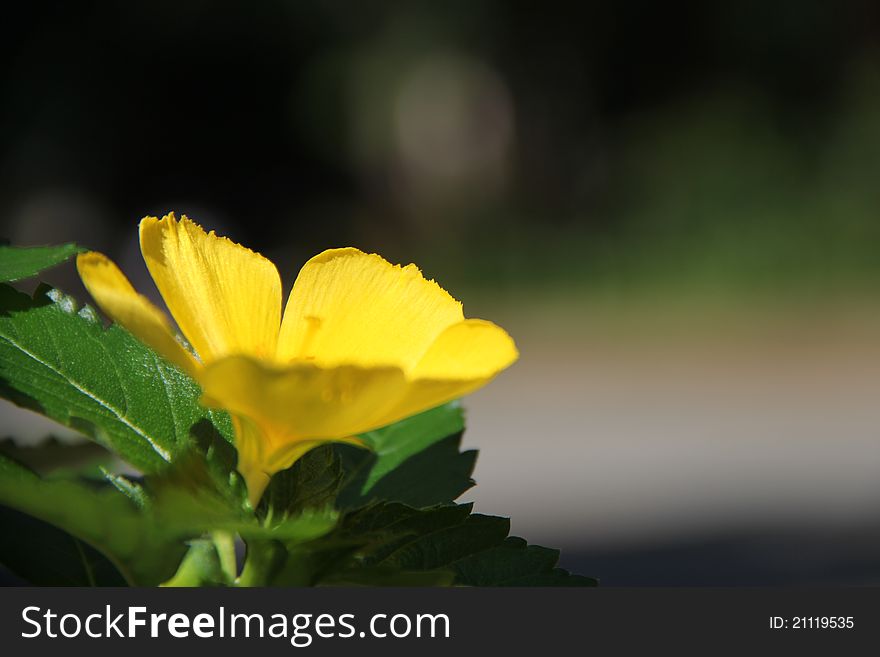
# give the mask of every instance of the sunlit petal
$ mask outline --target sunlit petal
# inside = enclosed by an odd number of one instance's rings
[[[194,374],[198,364],[190,353],[185,350],[175,338],[166,315],[142,295],[138,294],[126,277],[112,261],[102,254],[94,252],[80,254],[77,258],[77,269],[85,286],[103,312],[165,358],[176,364],[190,374]]]
[[[491,377],[512,364],[519,356],[513,340],[504,329],[486,320],[474,319],[467,319],[446,328],[431,345],[412,371],[411,377],[417,379],[474,379]]]
[[[232,413],[249,418],[265,429],[271,450],[294,440],[309,439],[340,439],[374,428],[405,390],[406,381],[402,372],[395,367],[369,368],[343,366],[328,368],[300,362],[280,367],[247,357],[233,356],[212,363],[200,372],[198,378],[203,390],[203,401],[206,405],[225,408]]]
[[[198,378],[203,390],[202,404],[225,409],[231,413],[236,423],[236,442],[239,453],[239,470],[245,478],[251,497],[263,489],[271,475],[288,467],[308,450],[326,441],[358,442],[351,436],[380,426],[391,405],[404,394],[406,383],[402,372],[396,368],[363,368],[348,366],[325,369],[310,363],[297,363],[281,369],[248,357],[232,356],[210,364],[200,372]]]
[[[281,320],[280,278],[274,265],[260,255],[200,227],[183,216],[179,222],[172,213],[161,220],[148,216],[140,224],[141,247],[147,266],[178,325],[198,354],[201,363],[175,341],[166,317],[135,290],[116,267],[99,253],[79,257],[82,278],[106,313],[193,375],[203,389],[202,404],[229,411],[234,425],[239,470],[247,483],[251,503],[255,506],[274,473],[287,468],[308,451],[329,440],[363,444],[356,436],[466,395],[484,385],[519,357],[512,339],[502,328],[484,320],[464,319],[461,304],[412,264],[402,267],[353,248],[328,250],[309,260],[299,273]]]
[[[171,313],[185,336],[205,363],[228,354],[247,354],[268,358],[274,356],[280,322],[281,294],[280,278],[274,264],[260,255],[223,237],[207,232],[184,216],[179,222],[171,213],[161,220],[151,216],[142,220],[140,226],[141,249],[150,272]]]
[[[410,383],[405,394],[389,412],[384,423],[389,424],[414,414],[464,396],[482,387],[518,359],[518,352],[512,339],[503,329],[488,321],[476,319],[468,319],[451,326],[441,333],[410,374]]]
[[[286,307],[279,338],[278,357],[282,362],[294,359],[309,359],[323,365],[356,364],[363,366],[397,366],[405,370],[415,366],[440,333],[449,326],[463,319],[461,304],[434,282],[426,280],[415,265],[394,266],[376,254],[366,254],[353,248],[327,250],[307,262],[298,275]]]

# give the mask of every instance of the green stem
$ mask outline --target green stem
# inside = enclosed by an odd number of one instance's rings
[[[227,531],[213,531],[212,536],[213,544],[216,549],[220,564],[221,569],[228,582],[234,582],[237,575],[237,564],[235,550],[235,540],[233,534]]]
[[[284,547],[280,542],[272,540],[248,541],[246,559],[241,573],[236,582],[236,586],[245,587],[266,586],[270,584],[273,577],[282,564],[286,554]]]
[[[220,585],[225,576],[221,571],[218,552],[213,542],[206,540],[196,540],[191,542],[189,547],[177,571],[172,578],[160,585],[164,587],[196,587],[208,585]]]

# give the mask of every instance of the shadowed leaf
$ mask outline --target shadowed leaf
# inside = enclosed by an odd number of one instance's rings
[[[376,457],[371,453],[345,445],[334,446],[340,456],[343,468],[350,476],[339,495],[337,504],[342,508],[355,508],[377,501],[395,501],[417,508],[450,503],[475,484],[471,477],[478,453],[472,450],[460,452],[461,433],[434,442],[421,451],[411,456],[376,482],[366,493],[362,493],[364,482]]]
[[[111,562],[99,552],[87,544],[56,527],[25,514],[0,505],[0,526],[5,537],[15,536],[14,540],[7,539],[0,541],[0,563],[29,584],[37,586],[126,586],[126,580]]]
[[[171,576],[184,552],[184,545],[170,537],[166,529],[159,526],[143,513],[124,495],[111,486],[101,486],[65,479],[55,480],[43,479],[7,458],[0,456],[0,503],[49,523],[102,552],[123,574],[131,584],[156,585]]]
[[[433,444],[451,435],[464,431],[464,416],[459,402],[451,402],[407,418],[386,427],[360,435],[377,457],[363,482],[362,493],[366,494],[386,475],[416,454],[420,453]]]

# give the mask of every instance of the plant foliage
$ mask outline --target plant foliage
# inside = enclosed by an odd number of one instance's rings
[[[0,523],[5,540],[0,543],[0,564],[24,582],[41,585],[111,585],[244,586],[363,585],[594,586],[594,579],[572,575],[556,567],[559,553],[510,536],[508,519],[472,513],[471,505],[454,503],[471,485],[476,452],[459,450],[465,420],[458,403],[447,404],[361,436],[370,451],[342,444],[317,447],[271,481],[256,510],[250,507],[237,465],[229,416],[200,407],[198,384],[116,325],[105,327],[93,310],[59,291],[40,284],[32,296],[0,282],[0,396],[76,430],[101,447],[89,448],[52,441],[39,448],[22,448],[4,441],[0,446]],[[74,245],[28,249],[0,247],[0,275],[4,281],[19,280],[65,260],[78,250]],[[246,558],[240,564],[234,547],[239,538],[246,545]]]

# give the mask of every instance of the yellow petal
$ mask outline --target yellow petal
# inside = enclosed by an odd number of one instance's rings
[[[261,427],[271,443],[272,450],[301,439],[340,439],[375,428],[387,411],[404,392],[407,383],[401,370],[393,367],[371,368],[348,366],[324,368],[311,363],[298,362],[281,368],[246,356],[230,356],[208,365],[197,375],[203,391],[202,403],[209,406],[223,408],[234,414],[248,418]]]
[[[466,319],[449,327],[440,334],[417,364],[412,374],[415,379],[479,379],[491,377],[509,366],[518,359],[518,353],[514,341],[502,328],[488,321],[479,319]]]
[[[326,441],[360,442],[352,436],[378,427],[391,405],[403,395],[406,383],[402,372],[396,368],[367,369],[351,366],[326,369],[310,363],[297,363],[282,369],[245,356],[231,356],[210,364],[200,372],[198,378],[203,390],[202,404],[228,410],[236,421],[236,444],[239,454],[239,470],[246,480],[252,504],[256,504],[271,475],[288,467],[308,450]]]
[[[310,450],[327,441],[315,440],[301,440],[293,442],[281,449],[272,449],[269,437],[259,425],[248,418],[232,415],[232,419],[238,456],[237,469],[244,479],[247,487],[249,500],[252,507],[256,508],[262,495],[269,483],[273,474],[289,467],[298,459]]]
[[[463,319],[461,304],[434,282],[426,280],[415,265],[394,266],[375,254],[366,254],[354,248],[327,250],[307,262],[298,275],[284,313],[278,347],[278,358],[283,362],[295,359],[312,360],[322,365],[356,364],[366,366],[396,365],[406,371],[415,366],[440,333],[449,326]]]
[[[77,268],[85,286],[103,312],[165,358],[174,363],[190,374],[194,374],[198,366],[194,358],[176,340],[166,316],[144,296],[137,293],[127,278],[112,261],[102,254],[95,252],[81,253],[77,258]]]
[[[271,445],[270,438],[259,425],[248,418],[232,415],[232,419],[238,456],[237,469],[244,479],[247,486],[249,500],[252,507],[256,508],[262,495],[274,474],[288,468],[297,460],[312,449],[329,441],[326,440],[297,440],[274,449]],[[354,437],[341,439],[334,442],[346,442],[363,447],[362,441]]]
[[[143,218],[140,225],[141,250],[150,272],[172,315],[204,363],[229,354],[246,354],[270,358],[274,355],[280,322],[281,292],[280,278],[274,265],[262,256],[225,238],[209,233],[184,216],[178,222],[172,213],[160,220],[154,217]]]
[[[236,450],[238,456],[237,469],[244,479],[246,484],[251,505],[255,508],[270,481],[272,473],[264,467],[264,450],[267,446],[259,427],[248,419],[232,415],[231,417],[235,435]]]
[[[488,321],[476,319],[468,319],[448,327],[434,342],[410,374],[411,381],[404,396],[388,413],[384,419],[384,424],[390,424],[401,419],[466,395],[483,386],[518,359],[518,353],[513,340],[503,329]]]

